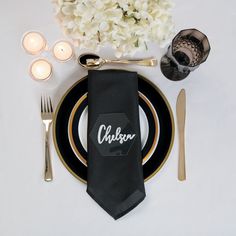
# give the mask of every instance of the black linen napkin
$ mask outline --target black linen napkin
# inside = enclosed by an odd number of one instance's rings
[[[106,70],[100,71],[92,70],[88,72],[88,161],[87,192],[101,207],[115,219],[117,219],[129,212],[141,202],[145,197],[145,193],[142,164],[140,131],[139,122],[138,93],[138,82],[137,73],[119,70]]]

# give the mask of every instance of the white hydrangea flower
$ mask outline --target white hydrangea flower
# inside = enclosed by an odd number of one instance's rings
[[[76,46],[98,51],[103,46],[110,44],[115,49],[117,57],[128,55],[132,55],[138,51],[147,50],[147,42],[156,42],[161,46],[166,44],[173,35],[174,27],[171,14],[171,9],[173,6],[172,0],[118,0],[120,1],[112,0],[52,0],[55,6],[55,10],[56,18],[60,24],[64,33],[74,40]]]

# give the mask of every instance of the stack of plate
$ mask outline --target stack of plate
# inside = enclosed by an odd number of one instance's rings
[[[87,116],[88,118],[87,107],[88,103],[87,98],[88,89],[87,88],[87,77],[84,77],[73,85],[65,94],[61,100],[57,108],[53,124],[54,136],[54,141],[57,152],[64,165],[76,178],[86,183],[87,177]],[[173,115],[169,103],[161,91],[153,84],[145,78],[139,75],[139,109],[141,133],[143,164],[143,169],[144,179],[147,180],[154,176],[166,161],[172,147],[174,136],[174,126]]]

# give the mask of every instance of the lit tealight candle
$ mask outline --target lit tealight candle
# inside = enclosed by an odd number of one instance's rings
[[[38,80],[46,80],[50,78],[52,73],[52,66],[49,62],[44,59],[37,59],[31,64],[30,69],[30,74],[33,79]]]
[[[53,46],[53,50],[52,51],[55,58],[60,61],[64,62],[70,60],[72,58],[74,54],[73,47],[69,42],[65,41],[60,41],[54,44],[56,45]]]
[[[46,41],[42,34],[38,32],[27,32],[23,37],[22,44],[24,49],[30,54],[35,55],[39,53],[46,48]]]

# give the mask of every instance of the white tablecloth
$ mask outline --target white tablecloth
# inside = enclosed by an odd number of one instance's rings
[[[54,65],[54,78],[46,83],[37,83],[31,80],[27,72],[29,64],[34,57],[27,55],[21,47],[21,38],[24,32],[30,30],[37,30],[44,33],[50,46],[58,39],[64,38],[53,17],[53,8],[50,1],[23,0],[19,1],[13,0],[0,3],[0,43],[1,47],[0,60],[1,75],[0,98],[0,236],[51,236],[78,235],[85,236],[98,235],[109,236],[124,235],[133,236],[150,235],[207,236],[236,235],[236,191],[235,187],[236,175],[236,91],[235,61],[236,13],[236,2],[232,0],[224,1],[214,0],[202,1],[184,0],[186,1],[175,0],[176,6],[173,12],[177,32],[182,29],[194,27],[204,32],[210,39],[212,50],[208,60],[182,82],[171,82],[162,75],[159,67],[152,69],[137,67],[129,67],[144,75],[160,87],[169,100],[174,112],[177,95],[181,88],[185,88],[187,94],[186,149],[187,181],[182,183],[177,180],[178,137],[176,133],[174,145],[168,160],[159,173],[146,184],[147,197],[138,207],[116,222],[87,195],[86,186],[73,177],[63,166],[56,153],[51,140],[51,149],[55,179],[51,184],[43,181],[44,154],[43,149],[43,132],[40,115],[40,94],[46,92],[51,95],[55,107],[63,94],[72,84],[87,73],[72,62],[63,64],[54,61],[49,53],[45,55]],[[138,56],[155,56],[159,59],[165,51],[152,44],[149,51]],[[105,48],[100,55],[112,57],[114,53]]]

